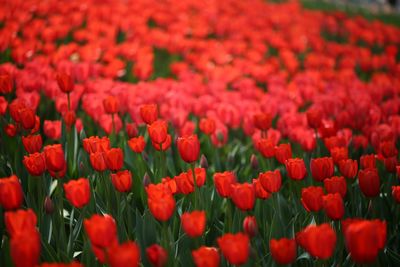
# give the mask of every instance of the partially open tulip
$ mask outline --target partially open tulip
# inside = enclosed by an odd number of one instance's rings
[[[81,208],[85,206],[89,203],[90,197],[90,189],[89,180],[85,178],[80,178],[76,180],[71,180],[63,185],[66,197],[71,204],[75,207],[77,208]]]
[[[253,116],[254,122],[254,126],[258,129],[264,131],[268,130],[271,126],[273,117],[268,113],[264,113],[260,112],[261,113],[258,113]]]
[[[204,232],[206,224],[206,215],[204,211],[194,211],[192,212],[186,212],[181,215],[181,219],[182,227],[184,231],[189,237],[193,238],[200,237]]]
[[[19,114],[20,122],[22,126],[25,130],[28,130],[34,128],[36,121],[35,113],[32,109],[28,108],[23,108],[19,110]]]
[[[66,163],[63,149],[62,148],[61,144],[57,144],[53,145],[48,145],[44,147],[44,152],[46,163],[46,165],[47,169],[55,173],[61,172],[66,166]]]
[[[257,144],[257,148],[263,157],[268,158],[273,158],[275,155],[275,146],[273,141],[267,138],[262,138],[258,140]]]
[[[151,139],[155,144],[159,145],[165,142],[167,138],[168,132],[168,127],[166,122],[162,120],[158,120],[149,125],[148,128],[148,132]]]
[[[345,177],[351,179],[355,178],[355,177],[357,174],[358,169],[358,165],[357,160],[347,159],[343,160],[342,159],[339,163],[339,169],[341,174]]]
[[[104,156],[104,152],[94,152],[96,153],[91,153],[89,158],[91,165],[93,169],[99,172],[105,171],[107,168],[106,161],[105,163]]]
[[[242,233],[233,234],[227,233],[217,239],[217,242],[224,256],[230,264],[236,265],[240,265],[246,263],[248,259],[249,255],[249,248],[250,242],[249,238],[246,234]]]
[[[137,136],[139,137],[134,137],[129,140],[128,139],[128,144],[131,150],[137,153],[139,153],[143,152],[144,149],[146,144],[143,136]]]
[[[56,77],[57,83],[61,91],[65,93],[69,93],[73,91],[74,87],[74,84],[72,79],[71,76],[65,73],[60,73],[57,73]]]
[[[293,239],[281,238],[283,239],[271,239],[269,244],[272,258],[279,264],[284,265],[289,264],[295,261],[297,254],[297,245],[295,240]]]
[[[146,188],[148,199],[148,204],[150,211],[155,218],[160,221],[167,221],[172,215],[175,210],[176,203],[171,192],[169,188],[164,186],[163,184],[149,184]]]
[[[25,149],[29,154],[32,154],[41,150],[42,146],[42,139],[41,135],[30,135],[26,136],[22,136],[22,142]]]
[[[152,265],[154,267],[161,267],[165,266],[168,260],[168,254],[166,250],[164,248],[157,244],[154,244],[146,248],[146,254],[148,259]]]
[[[345,197],[347,190],[347,185],[346,181],[344,177],[340,177],[334,176],[335,177],[328,178],[324,180],[324,186],[327,193],[339,193],[342,197],[343,198]]]
[[[204,134],[209,135],[213,134],[215,132],[216,128],[216,124],[214,119],[210,118],[202,118],[199,123],[199,128]]]
[[[131,241],[130,241],[125,242],[125,243],[111,247],[108,251],[108,262],[110,267],[135,267],[139,266],[140,262],[140,251],[139,247],[135,242]]]
[[[116,173],[112,173],[111,175],[111,179],[112,183],[117,191],[122,192],[128,192],[131,190],[132,184],[132,176],[130,171],[128,170],[122,170],[124,171],[119,171]]]
[[[251,238],[252,238],[257,235],[258,231],[258,227],[257,223],[256,218],[255,216],[246,216],[243,222],[243,231]]]
[[[199,156],[200,148],[200,144],[197,135],[190,135],[192,136],[179,137],[177,141],[178,150],[181,157],[185,162],[190,163],[196,162]]]
[[[267,171],[263,173],[260,173],[259,178],[260,182],[264,189],[270,193],[275,193],[279,191],[281,187],[282,180],[281,175],[279,170],[274,170],[276,171]]]
[[[112,171],[116,171],[120,170],[123,166],[123,162],[124,158],[122,149],[120,148],[111,148],[111,149],[105,152],[104,151],[103,157],[108,169]]]
[[[222,173],[215,173],[214,176],[214,181],[215,187],[218,193],[221,197],[230,197],[231,195],[231,185],[236,182],[236,177],[234,173],[232,172],[226,171]]]
[[[344,203],[342,197],[339,193],[335,193],[333,194],[328,194],[324,196],[323,197],[323,206],[326,213],[329,218],[333,220],[341,220],[344,215]]]
[[[24,156],[23,163],[30,175],[35,176],[40,176],[46,171],[46,167],[45,158],[43,153],[34,153],[27,156]]]
[[[21,232],[20,232],[11,238],[10,245],[10,254],[15,267],[19,267],[36,266],[39,260],[41,247],[40,235],[38,231],[34,228],[28,228]]]
[[[213,247],[211,247],[201,246],[201,247],[197,249],[192,251],[192,256],[196,267],[218,267],[220,263],[220,257],[217,249]]]
[[[286,144],[281,144],[275,147],[275,157],[279,163],[283,164],[287,161],[286,160],[292,157],[292,152],[290,143]]]
[[[12,92],[13,90],[14,85],[12,76],[9,74],[1,74],[0,77],[0,93],[3,94],[8,94]]]
[[[151,124],[157,120],[158,116],[157,105],[155,104],[150,104],[146,105],[142,105],[140,108],[140,114],[142,119],[145,123],[150,125]]]
[[[286,168],[289,178],[293,179],[294,180],[300,180],[304,179],[307,173],[306,166],[305,168],[304,160],[299,158],[291,158],[293,159],[288,159],[285,163]]]
[[[103,137],[101,138],[96,136],[92,136],[88,138],[85,138],[83,141],[83,147],[87,153],[92,154],[90,153],[100,152],[104,152],[109,150],[110,148],[110,141],[108,137]]]
[[[110,95],[111,96],[107,96],[103,101],[103,105],[106,113],[111,114],[113,114],[118,113],[119,109],[119,103],[118,99],[114,96]]]

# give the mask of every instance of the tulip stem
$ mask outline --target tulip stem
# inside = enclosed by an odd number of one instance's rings
[[[70,102],[70,94],[71,93],[67,92],[67,98],[68,110],[69,112],[71,108],[69,107],[71,107]]]
[[[194,197],[194,210],[196,210],[198,205],[198,200],[197,202],[198,195],[197,191],[199,190],[196,189],[197,187],[196,175],[195,170],[195,163],[192,163],[191,166],[192,173],[194,184],[194,189],[193,193]]]

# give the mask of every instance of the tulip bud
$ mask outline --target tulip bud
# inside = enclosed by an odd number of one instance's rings
[[[151,179],[149,175],[146,173],[148,172],[146,172],[143,178],[143,184],[146,188],[150,183],[151,185]]]
[[[204,154],[202,154],[200,160],[200,164],[201,168],[203,168],[207,169],[208,167],[208,163],[207,159]]]
[[[257,235],[258,231],[257,222],[255,217],[253,216],[248,216],[244,219],[243,224],[243,228],[245,233],[251,238]]]
[[[251,166],[254,170],[258,170],[259,168],[259,163],[257,158],[255,154],[252,154],[251,157],[250,161],[251,165]]]
[[[47,215],[48,214],[52,214],[54,211],[54,204],[52,200],[49,196],[46,196],[44,203],[44,209]]]

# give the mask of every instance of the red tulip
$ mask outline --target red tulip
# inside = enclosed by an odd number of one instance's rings
[[[140,262],[140,251],[139,247],[135,242],[131,241],[130,241],[125,242],[125,243],[111,247],[108,252],[108,262],[110,267],[135,267],[139,266]]]
[[[11,257],[15,267],[21,267],[36,266],[38,263],[40,255],[40,236],[38,232],[35,228],[27,228],[22,232],[17,234],[11,238],[10,245],[10,251]]]
[[[6,124],[8,125],[4,126],[4,130],[9,137],[13,137],[15,136],[17,132],[17,127],[16,129],[15,125],[11,124]]]
[[[276,171],[267,171],[263,173],[260,173],[259,178],[260,182],[264,189],[270,193],[275,193],[279,191],[281,187],[282,180],[281,175],[279,170],[274,170]]]
[[[311,159],[310,166],[312,176],[315,180],[320,182],[324,180],[326,178],[333,176],[334,170],[334,166],[333,159],[329,157],[325,157],[321,158]]]
[[[32,209],[27,209],[29,210],[23,210],[9,211],[5,212],[5,224],[8,232],[11,238],[20,234],[21,234],[28,229],[35,229],[37,223],[37,219],[36,215]]]
[[[386,221],[374,220],[348,219],[343,221],[342,222],[342,227],[345,239],[347,249],[350,253],[352,259],[357,263],[371,263],[375,261],[378,255],[379,251],[385,247],[386,239]]]
[[[74,83],[70,75],[69,75],[65,73],[57,73],[56,78],[58,85],[61,91],[65,93],[69,93],[73,91],[74,87]]]
[[[148,196],[148,204],[150,211],[155,218],[160,221],[167,221],[171,217],[174,212],[176,204],[171,192],[168,187],[168,191],[163,184],[159,184],[155,185],[151,184],[145,188]]]
[[[166,185],[171,192],[173,194],[177,193],[177,187],[176,180],[174,179],[169,178],[171,177],[166,177],[162,178],[162,184]]]
[[[62,144],[56,144],[54,145],[48,145],[44,147],[44,152],[46,163],[47,169],[53,172],[57,173],[63,171],[64,168],[66,168],[66,163],[63,149],[61,145]]]
[[[327,259],[331,257],[335,249],[337,237],[335,232],[329,224],[325,223],[318,226],[314,225],[310,225],[301,231],[296,234],[296,240],[298,244],[302,247],[312,256],[316,258],[323,259]]]
[[[254,190],[256,198],[262,199],[266,199],[270,197],[271,196],[269,192],[265,190],[261,184],[260,180],[258,179],[254,179],[253,178],[252,183]]]
[[[202,118],[199,123],[199,128],[204,134],[209,135],[213,134],[215,132],[216,128],[216,124],[214,119],[210,118]]]
[[[254,124],[257,129],[264,131],[268,130],[271,126],[273,117],[268,113],[260,113],[262,112],[255,114],[253,118],[254,120]]]
[[[243,229],[246,234],[251,238],[257,235],[258,231],[258,227],[257,222],[255,216],[246,216],[243,222]]]
[[[43,153],[33,153],[28,156],[24,156],[23,163],[30,175],[35,176],[40,176],[46,171],[46,167],[45,158]]]
[[[363,169],[374,168],[376,168],[376,156],[375,154],[371,154],[369,155],[364,155],[360,157],[360,164]]]
[[[118,113],[119,109],[119,103],[118,99],[114,96],[110,95],[111,96],[107,96],[103,101],[103,105],[106,113],[109,114],[113,114]]]
[[[42,139],[41,135],[29,135],[25,137],[23,135],[22,138],[22,142],[25,149],[29,154],[32,154],[41,150],[42,146]]]
[[[292,239],[283,238],[278,240],[276,239],[271,239],[269,244],[272,258],[279,264],[284,265],[293,263],[295,261],[297,254],[297,249],[296,240]]]
[[[248,183],[245,183],[241,184],[237,183],[231,185],[231,197],[234,204],[240,209],[244,211],[253,209],[255,202],[255,193],[252,184]]]
[[[96,152],[90,154],[90,162],[93,169],[99,172],[105,171],[107,168],[107,166],[104,159],[104,152]]]
[[[398,162],[397,161],[397,156],[393,156],[395,157],[385,158],[383,160],[385,168],[386,171],[390,173],[395,173],[396,171],[396,167]]]
[[[398,203],[400,203],[400,186],[392,186],[392,195],[394,200]]]
[[[197,187],[202,187],[204,184],[206,180],[206,170],[203,168],[195,168],[195,173],[196,183]],[[189,169],[187,172],[187,174],[190,180],[193,181],[192,183],[194,184],[194,181],[192,173],[192,169]]]
[[[310,127],[315,129],[320,127],[321,126],[322,118],[323,115],[321,109],[317,108],[311,108],[307,110],[306,115],[308,124]]]
[[[285,163],[286,168],[289,178],[293,179],[294,180],[302,180],[306,176],[307,172],[304,162],[304,160],[300,158],[291,158],[293,159],[288,159]]]
[[[249,248],[250,242],[249,238],[246,234],[242,233],[233,234],[227,233],[217,239],[218,244],[221,249],[222,253],[229,263],[235,265],[240,265],[246,263],[248,259],[249,255]]]
[[[143,136],[140,136],[132,138],[128,141],[128,144],[132,151],[139,153],[143,152],[144,149],[146,144]]]
[[[121,148],[111,148],[111,149],[105,152],[104,151],[103,157],[108,169],[112,171],[116,171],[120,170],[123,166],[124,157],[123,156],[123,152]]]
[[[190,135],[192,136],[179,137],[177,141],[178,150],[181,157],[185,162],[190,163],[196,162],[199,156],[200,148],[200,144],[197,135]]]
[[[292,157],[292,151],[290,143],[286,144],[281,144],[275,147],[275,157],[279,163],[284,164],[286,161],[287,160]]]
[[[339,193],[336,193],[332,194],[328,194],[324,196],[323,197],[323,206],[326,213],[329,218],[333,220],[341,220],[344,215],[344,205],[343,200],[340,194]]]
[[[158,120],[149,125],[148,126],[148,132],[151,139],[155,144],[158,144],[158,146],[166,141],[168,133],[168,126],[166,122],[162,120]]]
[[[109,150],[110,148],[110,141],[108,137],[104,137],[100,138],[96,136],[92,136],[88,138],[85,138],[83,141],[83,146],[86,152],[90,154],[92,153],[99,152],[104,152]]]
[[[158,116],[157,105],[155,104],[150,104],[146,105],[142,105],[140,108],[140,114],[142,119],[145,123],[150,125],[151,124],[156,121]]]
[[[381,157],[387,158],[394,157],[398,155],[398,151],[396,147],[396,145],[394,141],[384,141],[379,144],[379,153],[383,156]]]
[[[126,131],[129,138],[132,138],[137,137],[138,133],[138,129],[136,124],[134,123],[126,123]]]
[[[233,172],[226,171],[222,173],[215,173],[214,176],[214,181],[215,187],[218,193],[221,197],[230,197],[231,195],[231,184],[235,183],[236,181],[236,177]]]
[[[341,160],[339,163],[339,168],[340,172],[344,177],[354,179],[357,174],[358,169],[358,165],[357,160],[347,159],[345,160]]]
[[[163,247],[159,246],[161,245],[153,244],[146,249],[146,254],[148,259],[152,265],[154,267],[161,267],[165,266],[168,260],[168,254],[166,250]]]
[[[21,121],[20,114],[20,110],[26,108],[24,101],[18,98],[16,98],[8,105],[10,115],[13,120],[17,123],[18,123]]]
[[[5,177],[0,179],[0,203],[2,207],[6,210],[10,210],[20,208],[22,204],[23,200],[23,193],[22,188],[17,176],[13,175],[9,176],[11,177]]]
[[[324,182],[324,186],[328,194],[329,193],[339,193],[342,197],[343,198],[345,197],[347,190],[347,185],[346,181],[344,177],[340,177],[334,176],[335,177],[325,179]]]
[[[194,183],[193,179],[190,179],[186,172],[182,172],[182,173],[174,177],[178,190],[178,192],[186,195],[191,193],[194,192]]]
[[[105,248],[109,247],[114,244],[117,239],[117,230],[115,221],[112,217],[108,215],[104,215],[94,214],[88,219],[84,219],[84,227],[87,234],[90,240],[92,245],[101,248]]]
[[[111,174],[111,179],[112,183],[117,191],[122,192],[128,192],[131,190],[132,184],[132,176],[130,171],[128,170],[122,170],[124,171],[119,171],[116,173]]]
[[[271,158],[275,156],[275,146],[273,141],[269,139],[265,138],[260,138],[257,143],[257,147],[258,151],[262,154],[263,157],[267,158]]]
[[[204,211],[194,211],[190,213],[186,212],[181,215],[181,219],[182,227],[184,231],[189,237],[193,238],[200,237],[204,232],[206,224],[206,215]]]
[[[331,156],[332,157],[335,164],[337,164],[342,160],[348,159],[348,148],[346,147],[335,147],[330,150]]]
[[[156,150],[161,151],[165,151],[170,147],[172,142],[172,138],[170,134],[167,134],[166,141],[161,144],[154,143],[152,140],[152,144],[153,146]]]
[[[81,208],[85,206],[89,203],[90,199],[90,189],[89,180],[85,178],[80,178],[76,180],[71,180],[63,185],[64,187],[65,195],[68,200],[73,206],[77,208]]]
[[[69,129],[76,124],[76,115],[74,111],[72,110],[67,110],[63,115],[63,120],[68,130]]]
[[[302,189],[301,194],[301,202],[304,208],[309,212],[316,212],[322,209],[323,205],[323,200],[322,198],[324,194],[323,189],[322,187],[316,186],[310,186]]]
[[[192,256],[196,267],[218,267],[220,262],[220,257],[217,249],[213,247],[200,246],[202,247],[192,251]]]
[[[12,76],[8,74],[1,74],[0,77],[0,93],[3,94],[8,94],[12,92],[14,87],[13,80]]]
[[[361,190],[366,197],[375,197],[379,195],[380,191],[380,180],[377,169],[363,169],[365,170],[360,170],[358,174],[359,184]]]
[[[2,96],[0,96],[0,116],[4,116],[4,115],[6,112],[8,107],[8,103],[6,99]]]

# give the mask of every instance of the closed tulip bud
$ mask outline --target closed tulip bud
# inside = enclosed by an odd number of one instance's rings
[[[179,137],[177,141],[177,144],[180,155],[183,160],[188,163],[192,163],[198,160],[200,149],[200,144],[197,135],[190,135],[192,136]]]
[[[231,195],[231,185],[236,182],[236,177],[234,173],[232,172],[226,171],[222,173],[215,173],[214,176],[214,181],[215,187],[218,193],[221,197],[230,197]]]
[[[216,124],[214,119],[210,118],[202,118],[199,123],[199,128],[204,134],[209,135],[213,134],[215,132],[216,128]]]
[[[293,239],[292,239],[283,238],[278,240],[276,239],[271,239],[269,244],[272,258],[274,259],[276,263],[283,265],[291,264],[295,261],[297,254],[297,245],[295,240]]]
[[[252,154],[250,159],[250,163],[253,170],[258,170],[259,168],[259,163],[257,158],[255,154]]]
[[[296,234],[296,240],[299,245],[308,252],[311,256],[316,258],[325,260],[330,258],[335,250],[337,238],[335,232],[329,224],[325,223],[320,225],[311,225]]]
[[[263,157],[268,158],[273,158],[275,155],[275,148],[274,144],[272,140],[265,138],[261,138],[263,139],[258,140],[257,144],[257,148]]]
[[[146,144],[143,136],[140,136],[132,138],[128,141],[128,144],[132,151],[139,153],[143,152],[144,149]]]
[[[325,157],[321,158],[311,159],[310,166],[312,176],[315,180],[320,182],[322,181],[326,178],[332,177],[334,172],[334,166],[333,159],[329,157]]]
[[[342,227],[345,240],[346,247],[353,261],[360,264],[365,263],[373,263],[376,259],[380,250],[381,250],[385,247],[387,232],[386,221],[374,220],[352,219],[342,220]]]
[[[42,146],[42,139],[41,135],[30,135],[26,136],[22,136],[22,142],[25,149],[29,154],[32,154],[41,150]]]
[[[322,118],[322,114],[323,116],[321,109],[317,108],[311,108],[307,110],[306,115],[308,124],[310,127],[315,129],[320,127],[321,126]]]
[[[249,248],[250,242],[249,238],[246,234],[242,233],[233,234],[227,233],[221,237],[217,238],[217,242],[224,256],[230,264],[235,265],[240,265],[246,263],[248,259],[249,255]]]
[[[106,113],[109,114],[113,114],[118,113],[119,109],[119,103],[118,99],[114,96],[110,95],[111,96],[107,96],[103,101],[103,105]]]
[[[52,214],[54,211],[54,204],[50,197],[48,196],[46,196],[44,203],[44,209],[47,215],[48,214]]]
[[[21,108],[23,109],[19,109],[19,113],[20,123],[21,123],[23,128],[27,130],[34,128],[36,120],[35,116],[35,112],[32,109],[28,108]]]
[[[275,147],[275,157],[279,163],[284,164],[286,161],[287,160],[292,157],[292,152],[290,143],[286,144],[281,144]]]
[[[203,153],[200,158],[200,164],[201,168],[207,169],[208,167],[208,162],[206,157]]]
[[[9,137],[14,137],[16,135],[17,131],[17,129],[14,124],[6,124],[8,125],[4,126],[4,130]]]
[[[60,172],[66,167],[66,163],[63,149],[62,148],[61,144],[56,144],[54,145],[48,145],[44,147],[44,152],[46,163],[47,169],[55,173]]]
[[[189,237],[193,238],[200,237],[204,232],[206,224],[206,215],[204,211],[194,211],[190,213],[186,212],[181,215],[181,219],[182,227],[184,231]]]
[[[262,173],[260,173],[259,178],[260,182],[264,189],[270,193],[275,193],[279,191],[281,187],[282,180],[281,175],[279,170],[274,170],[276,171],[269,171]]]
[[[142,179],[144,187],[147,187],[150,183],[151,185],[151,181],[150,177],[147,172],[144,174],[144,175],[143,179]]]
[[[361,190],[366,197],[375,197],[379,195],[380,189],[380,180],[377,169],[363,169],[365,170],[360,170],[358,174],[359,184]]]
[[[347,185],[346,181],[344,177],[340,177],[334,176],[335,177],[325,179],[324,182],[324,186],[326,190],[327,193],[331,193],[331,194],[335,193],[339,193],[342,197],[343,198],[345,197],[347,190]]]
[[[213,247],[211,247],[201,246],[201,247],[197,249],[192,251],[192,256],[196,267],[218,267],[220,263],[220,256],[217,249]]]
[[[45,158],[43,154],[44,153],[33,153],[28,156],[24,156],[23,163],[30,175],[35,176],[40,176],[46,171],[46,167]]]
[[[36,215],[32,209],[27,209],[29,210],[23,210],[9,211],[5,212],[5,223],[7,231],[12,239],[16,235],[23,233],[25,230],[30,229],[35,229],[37,223],[37,219]]]
[[[70,75],[69,75],[65,73],[57,73],[56,77],[57,83],[61,91],[65,93],[69,93],[73,91],[74,87],[74,83]]]
[[[122,192],[128,192],[131,190],[132,184],[132,176],[130,171],[129,170],[126,170],[122,171],[118,171],[117,173],[111,174],[111,179],[112,183],[117,191]]]
[[[140,262],[140,251],[139,247],[135,242],[131,241],[128,241],[124,243],[123,244],[114,246],[109,249],[108,254],[109,266],[112,267],[127,267],[125,266],[135,267],[139,266]]]
[[[258,234],[258,228],[256,218],[253,216],[246,216],[243,222],[243,229],[246,234],[251,238],[252,238]]]
[[[162,221],[167,221],[173,214],[175,210],[176,203],[169,188],[162,184],[153,185],[155,184],[151,184],[146,187],[146,191],[148,196],[148,203],[149,209],[152,214],[157,220]]]
[[[255,192],[253,187],[252,184],[247,183],[241,184],[237,183],[231,185],[231,196],[232,200],[235,205],[235,206],[244,211],[253,209],[255,202]]]
[[[13,79],[11,75],[7,74],[1,74],[0,77],[0,93],[3,94],[8,94],[12,92],[14,87]]]
[[[344,215],[344,203],[342,198],[340,194],[339,193],[336,193],[332,194],[328,194],[324,196],[323,197],[323,206],[326,213],[329,218],[333,220],[341,220]]]
[[[142,105],[140,108],[140,114],[143,121],[147,124],[151,124],[156,121],[158,117],[158,113],[157,106],[156,104],[150,104],[146,105]]]
[[[121,148],[111,148],[111,149],[105,152],[104,151],[103,157],[108,169],[112,171],[116,171],[120,170],[123,166],[123,162],[124,158],[123,156],[123,152]]]
[[[63,118],[64,122],[68,129],[75,125],[76,119],[76,115],[74,111],[72,110],[68,110],[63,114]]]
[[[6,210],[10,210],[20,208],[22,204],[23,200],[23,193],[22,188],[17,176],[13,175],[9,176],[11,177],[5,177],[0,179],[0,205]]]
[[[357,175],[358,167],[358,165],[357,160],[347,159],[345,160],[341,160],[339,163],[339,168],[340,172],[344,177],[352,179]]]
[[[254,122],[254,126],[258,129],[264,131],[268,130],[271,126],[273,117],[268,113],[260,113],[262,112],[258,113],[253,116]]]
[[[38,232],[35,228],[29,228],[24,231],[16,235],[11,239],[10,244],[10,254],[15,267],[37,266],[40,255],[40,236]]]
[[[136,124],[134,123],[126,123],[126,131],[129,138],[133,138],[137,136],[138,134],[138,129]]]
[[[117,239],[117,231],[116,224],[113,218],[108,215],[104,215],[94,214],[88,219],[84,219],[84,227],[87,234],[90,240],[92,245],[101,248],[106,248],[114,244]]]
[[[84,178],[80,178],[76,180],[71,180],[63,185],[65,193],[65,195],[67,199],[71,204],[72,205],[77,208],[81,208],[85,206],[89,203],[90,199],[90,187],[88,179]]]
[[[394,200],[398,203],[400,203],[400,186],[392,186],[392,195]]]
[[[316,212],[322,209],[323,205],[323,194],[324,196],[323,187],[311,186],[310,187],[304,188],[302,189],[301,194],[301,202],[304,208],[309,212]]]
[[[161,267],[165,266],[168,260],[168,254],[166,250],[164,248],[157,244],[154,244],[146,248],[146,255],[148,259],[153,267]]]
[[[158,120],[149,125],[148,128],[148,132],[152,142],[159,146],[166,141],[168,133],[168,127],[166,122],[162,120]]]
[[[288,176],[292,179],[295,180],[300,180],[304,179],[307,173],[306,166],[305,168],[304,160],[300,158],[291,158],[293,159],[288,159],[285,163],[286,168]]]

